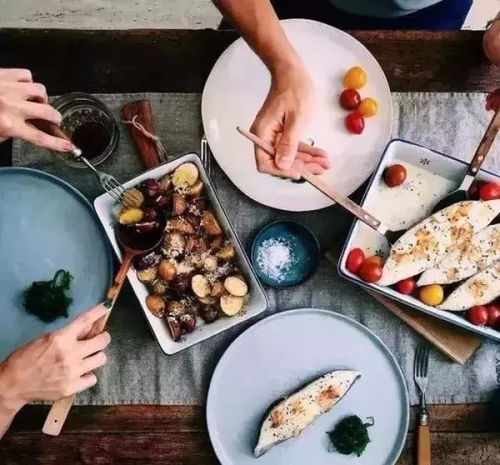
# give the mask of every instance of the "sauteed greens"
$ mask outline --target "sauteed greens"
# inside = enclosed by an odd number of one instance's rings
[[[374,426],[374,419],[369,417],[370,422],[364,423],[362,421],[358,416],[352,415],[343,419],[338,423],[333,431],[328,433],[331,443],[339,453],[347,455],[354,453],[358,456],[361,456],[370,440],[368,434],[368,427]]]

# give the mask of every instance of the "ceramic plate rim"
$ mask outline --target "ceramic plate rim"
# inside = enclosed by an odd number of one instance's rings
[[[402,404],[404,409],[403,414],[404,431],[399,446],[395,452],[391,465],[394,465],[400,457],[405,445],[408,434],[410,415],[410,404],[408,388],[403,372],[395,357],[379,336],[378,336],[366,326],[350,317],[335,311],[325,309],[308,307],[303,307],[275,313],[264,318],[252,325],[234,339],[221,356],[218,361],[210,380],[205,409],[207,425],[210,441],[218,459],[222,465],[228,465],[222,461],[223,455],[223,451],[220,446],[220,441],[215,441],[212,431],[215,429],[213,408],[210,400],[213,395],[214,384],[217,383],[222,364],[227,354],[230,354],[241,341],[243,338],[248,337],[256,331],[263,325],[274,319],[301,314],[315,313],[342,320],[353,326],[374,340],[380,347],[382,351],[386,356],[395,370],[401,389],[403,396],[403,400]]]
[[[380,69],[381,80],[389,95],[389,130],[386,138],[388,143],[390,141],[394,130],[394,105],[390,85],[384,70],[379,62],[368,48],[360,41],[349,33],[319,21],[301,18],[292,18],[288,19],[280,20],[281,23],[286,24],[299,21],[314,23],[334,29],[337,33],[356,43]],[[201,115],[203,131],[208,140],[209,146],[212,146],[210,131],[206,129],[205,118],[207,103],[207,98],[206,94],[208,85],[211,80],[212,75],[217,65],[225,56],[230,54],[235,46],[244,39],[240,37],[228,46],[219,56],[212,67],[203,87],[201,98]],[[252,192],[243,191],[226,172],[219,163],[214,152],[213,155],[219,165],[231,182],[240,192],[254,201],[262,205],[279,210],[284,211],[304,212],[311,211],[318,211],[332,206],[336,203],[330,199],[324,206],[303,208],[285,208],[275,205],[269,201],[265,202]],[[350,195],[362,186],[372,175],[375,171],[382,156],[383,150],[378,157],[377,161],[373,163],[373,170],[367,174],[359,184],[349,195]]]

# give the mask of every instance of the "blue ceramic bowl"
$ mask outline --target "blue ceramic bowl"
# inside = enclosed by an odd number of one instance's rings
[[[259,231],[253,241],[251,249],[251,260],[257,274],[261,280],[272,287],[283,288],[295,286],[305,281],[317,268],[320,257],[320,245],[315,235],[307,228],[301,224],[291,221],[278,221],[269,224]]]

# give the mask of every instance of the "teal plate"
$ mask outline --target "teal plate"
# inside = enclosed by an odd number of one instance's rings
[[[79,191],[57,177],[35,170],[24,168],[1,168],[0,176],[0,362],[16,348],[45,332],[59,328],[87,308],[103,300],[112,278],[112,255],[107,241],[91,205]],[[68,270],[74,277],[70,292],[73,302],[70,307],[68,318],[59,318],[48,324],[25,311],[21,301],[21,292],[34,281],[51,279],[58,269]]]
[[[317,267],[320,259],[320,245],[315,235],[307,228],[303,225],[299,223],[291,221],[282,220],[271,223],[264,227],[258,232],[253,241],[251,249],[251,260],[255,270],[260,279],[267,284],[273,287],[282,288],[292,287],[300,284],[310,277]],[[286,244],[290,254],[290,261],[288,266],[282,268],[280,272],[275,275],[262,263],[261,257],[266,255],[266,244],[273,243],[277,243]]]

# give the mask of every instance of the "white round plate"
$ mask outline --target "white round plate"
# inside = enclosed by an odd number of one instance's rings
[[[405,442],[409,418],[409,401],[405,382],[399,366],[384,344],[367,328],[351,319],[331,311],[314,309],[300,309],[275,314],[254,325],[237,338],[224,354],[217,366],[211,381],[207,402],[207,425],[214,449],[222,465],[303,465],[307,463],[318,465],[393,465],[397,460]],[[317,418],[298,438],[293,438],[276,446],[258,459],[254,459],[253,452],[263,418],[271,404],[315,378],[335,369],[353,369],[361,372],[361,376],[341,401],[330,411]],[[343,455],[330,449],[327,435],[342,417],[354,414],[364,420],[371,415],[376,423],[368,430],[371,441],[361,457]]]
[[[392,100],[387,80],[379,64],[368,50],[353,37],[337,29],[319,22],[299,19],[281,21],[289,38],[301,57],[312,78],[316,91],[316,111],[303,139],[313,138],[315,145],[328,151],[333,166],[325,175],[325,179],[335,185],[339,191],[349,196],[370,176],[391,136],[392,128]],[[236,125],[249,129],[268,92],[270,81],[269,72],[241,37],[230,45],[217,61],[208,78],[202,95],[202,118],[205,132],[211,149],[218,163],[235,185],[245,194],[257,202],[275,208],[291,211],[306,211],[315,210],[332,205],[332,201],[308,184],[298,184],[257,172],[254,157],[253,144],[241,136],[236,130]],[[368,83],[360,91],[362,97],[373,97],[378,101],[379,111],[375,117],[367,118],[364,132],[360,135],[351,134],[345,129],[344,119],[348,112],[339,107],[338,97],[343,89],[342,78],[349,67],[360,65],[368,74]]]

